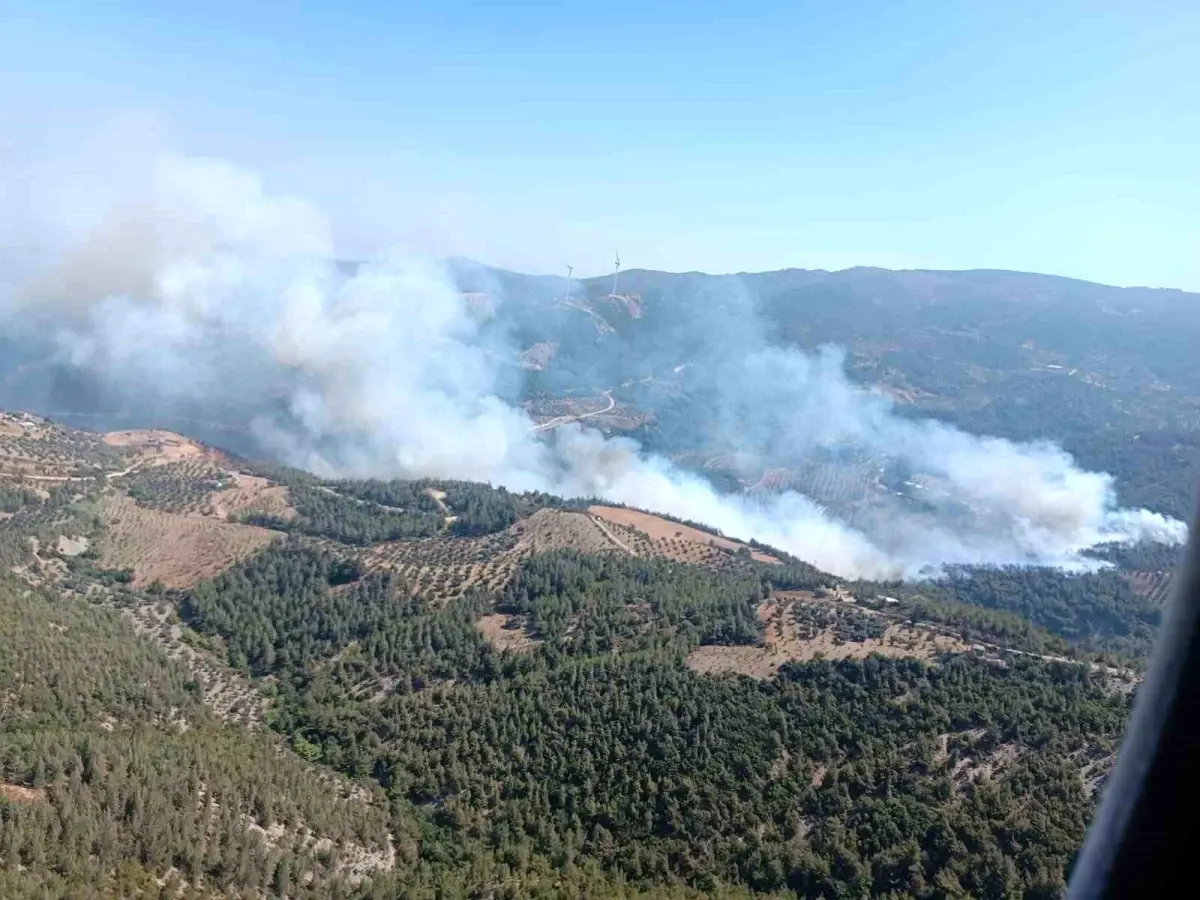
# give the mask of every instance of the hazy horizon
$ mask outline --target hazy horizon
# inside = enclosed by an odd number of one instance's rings
[[[1190,289],[1170,285],[1130,284],[1116,284],[1054,272],[987,267],[965,268],[933,268],[921,267],[899,268],[862,264],[833,269],[788,265],[768,269],[750,270],[663,269],[637,265],[626,266],[622,258],[621,274],[640,273],[679,276],[730,277],[760,276],[789,272],[802,272],[838,275],[859,270],[887,272],[896,274],[913,273],[1018,275],[1067,280],[1103,287],[1122,289],[1163,291],[1190,294],[1200,294],[1200,289]],[[439,257],[442,261],[450,263],[461,261],[512,274],[541,278],[557,277],[566,280],[565,272],[542,270],[522,270],[492,263],[482,259],[451,255]],[[613,268],[583,275],[577,266],[571,276],[574,281],[595,281],[613,277]],[[360,265],[379,262],[385,257],[378,257],[357,259],[339,258],[338,264]]]
[[[471,257],[515,271],[604,275],[619,248],[630,267],[672,271],[757,272],[793,267],[836,271],[858,265],[893,269],[1041,271],[1100,283],[1200,290],[1200,186],[1193,163],[1200,151],[1200,92],[1189,35],[1200,33],[1200,5],[1162,0],[1147,5],[1019,2],[994,9],[958,2],[870,4],[852,9],[804,3],[737,16],[720,4],[499,9],[472,3],[289,7],[220,3],[147,11],[142,6],[54,1],[11,5],[0,40],[0,188],[9,203],[49,160],[70,177],[106,169],[105,156],[132,174],[163,150],[230,162],[257,173],[272,196],[304,196],[328,213],[335,251],[343,258],[377,257],[395,246],[419,254]]]

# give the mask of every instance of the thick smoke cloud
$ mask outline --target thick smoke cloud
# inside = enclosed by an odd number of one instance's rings
[[[1182,540],[1185,526],[1147,511],[1118,509],[1110,477],[1080,470],[1060,448],[972,436],[938,423],[898,418],[885,399],[865,393],[847,378],[838,350],[809,354],[768,346],[740,310],[736,289],[724,298],[721,324],[697,306],[696,318],[709,386],[711,435],[761,457],[800,459],[815,448],[846,441],[924,474],[922,503],[896,499],[873,504],[850,528],[795,491],[765,499],[717,493],[707,481],[625,439],[611,439],[575,424],[539,438],[520,406],[510,336],[472,311],[449,273],[433,261],[399,255],[347,275],[336,267],[327,222],[306,203],[268,196],[257,179],[224,164],[165,156],[144,167],[144,178],[75,229],[36,221],[36,203],[29,202],[27,234],[49,235],[36,268],[6,264],[0,307],[5,334],[19,347],[35,347],[130,409],[192,411],[208,417],[233,416],[245,421],[257,445],[288,462],[322,474],[455,477],[570,495],[598,496],[713,524],[733,536],[757,538],[842,575],[908,576],[945,563],[1023,562],[1080,565],[1082,549],[1104,541]],[[9,210],[2,221],[10,225],[22,218]]]

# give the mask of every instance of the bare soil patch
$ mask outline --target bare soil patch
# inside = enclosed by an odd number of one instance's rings
[[[631,548],[623,545],[622,535],[612,531],[606,531],[586,513],[552,509],[541,509],[528,518],[515,524],[512,529],[519,535],[519,545],[531,552],[543,552],[556,549],[572,549],[587,553],[597,553],[622,549],[628,552],[636,552]]]
[[[57,550],[61,555],[71,557],[78,556],[87,551],[90,545],[88,538],[80,536],[75,537],[71,537],[64,535],[59,535],[57,543]]]
[[[499,649],[519,653],[527,653],[535,649],[542,641],[529,635],[526,629],[526,623],[523,617],[499,613],[484,616],[476,622],[476,626],[490,643]]]
[[[36,804],[42,804],[47,802],[45,791],[40,789],[0,782],[0,797],[11,802],[31,805]]]
[[[287,521],[293,520],[298,514],[289,504],[288,487],[280,485],[272,485],[268,479],[242,473],[233,473],[234,484],[226,489],[212,493],[207,503],[211,515],[227,521],[233,515],[252,511]]]
[[[102,501],[100,514],[108,529],[104,542],[101,565],[107,568],[133,568],[135,588],[159,581],[166,587],[183,588],[215,575],[279,537],[280,533],[263,528],[226,522],[206,516],[171,513],[143,507],[124,495],[110,494]]]
[[[104,443],[110,446],[120,448],[162,462],[173,462],[206,455],[221,456],[215,451],[210,451],[199,443],[191,439],[169,431],[153,429],[138,429],[105,433],[102,438]]]
[[[607,521],[641,531],[649,537],[655,553],[688,562],[706,560],[710,555],[692,545],[734,552],[750,548],[746,544],[674,522],[652,514],[630,509],[597,505],[589,508],[590,513]],[[780,564],[779,560],[769,554],[756,550],[750,550],[750,557],[757,561],[772,564]]]

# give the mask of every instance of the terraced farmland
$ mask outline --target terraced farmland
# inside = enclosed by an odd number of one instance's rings
[[[102,567],[113,569],[133,569],[135,587],[147,586],[157,581],[168,587],[186,587],[220,572],[279,537],[281,533],[258,527],[227,522],[211,517],[173,513],[144,507],[123,494],[107,493],[100,505],[99,514],[107,529],[103,542]]]
[[[599,523],[587,513],[543,508],[502,532],[477,538],[446,536],[417,541],[395,541],[376,545],[362,554],[366,567],[385,569],[400,574],[413,588],[436,604],[442,604],[462,595],[468,588],[479,587],[491,591],[498,590],[509,580],[519,561],[532,554],[558,549],[573,549],[586,553],[609,552],[648,553],[653,551],[645,534],[609,523]]]
[[[840,464],[811,462],[797,472],[793,484],[806,495],[823,504],[835,506],[868,498],[878,485],[878,473],[869,466],[858,464]]]
[[[4,429],[0,434],[0,477],[29,479],[35,481],[50,481],[92,477],[122,468],[126,458],[124,453],[107,445],[99,434],[69,429],[36,417],[5,414],[3,419]]]
[[[680,561],[722,569],[737,563],[736,553],[743,552],[756,561],[770,564],[779,562],[774,557],[736,541],[651,514],[631,509],[598,505],[590,508],[589,512],[602,519],[608,528],[623,528],[631,541],[631,551],[641,555],[659,555]]]
[[[1130,573],[1126,577],[1131,588],[1135,593],[1145,597],[1153,604],[1161,607],[1169,598],[1170,589],[1174,573],[1165,571],[1155,572],[1145,572],[1139,571]]]
[[[210,511],[212,507],[208,502],[210,495],[231,485],[235,479],[230,473],[205,457],[195,457],[181,461],[146,467],[114,480],[138,503],[149,508],[178,513]]]

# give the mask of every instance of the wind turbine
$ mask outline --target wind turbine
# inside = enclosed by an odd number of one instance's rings
[[[570,293],[572,285],[572,280],[573,266],[567,264],[568,277],[567,282],[566,295],[563,303],[569,303],[570,299]]]
[[[619,251],[615,251],[616,258],[615,263],[613,286],[611,291],[612,296],[617,296],[617,287],[621,262],[620,264]]]

